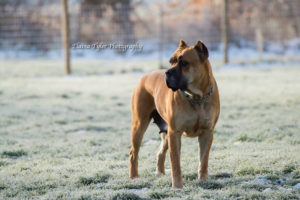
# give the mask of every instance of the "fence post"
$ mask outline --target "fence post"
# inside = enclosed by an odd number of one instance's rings
[[[222,0],[222,6],[221,23],[222,38],[223,48],[223,60],[225,64],[229,62],[228,53],[228,39],[229,27],[228,10],[228,1],[230,0]]]
[[[62,6],[62,33],[63,39],[64,55],[65,63],[64,61],[65,67],[66,74],[71,74],[70,59],[69,38],[69,23],[68,6],[68,0],[61,0]]]

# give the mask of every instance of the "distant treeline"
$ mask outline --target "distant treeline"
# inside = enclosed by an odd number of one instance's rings
[[[96,42],[120,42],[128,44],[141,39],[157,39],[166,44],[177,43],[180,38],[189,41],[200,39],[212,46],[220,45],[221,37],[220,18],[220,0],[201,0],[173,1],[162,5],[162,1],[106,0],[101,1],[95,0],[83,0],[79,1],[69,0],[70,29],[71,42],[91,43]],[[266,0],[262,1],[244,0],[229,0],[229,39],[230,43],[240,46],[259,43],[264,45],[271,41],[284,45],[284,41],[300,37],[300,11],[300,1],[292,0]],[[1,0],[0,5],[0,48],[34,48],[45,50],[56,48],[61,48],[61,6],[60,1],[42,0]]]

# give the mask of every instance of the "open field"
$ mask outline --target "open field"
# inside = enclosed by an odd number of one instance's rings
[[[130,101],[133,88],[144,73],[137,64],[124,64],[125,68],[117,68],[121,63],[112,64],[101,71],[96,63],[80,63],[75,66],[76,76],[60,76],[63,72],[56,68],[46,66],[39,69],[39,62],[14,63],[10,61],[0,63],[0,199],[211,199],[300,199],[300,67],[288,66],[272,68],[215,70],[214,74],[218,82],[221,99],[221,114],[217,125],[209,163],[209,182],[201,183],[197,180],[198,148],[197,139],[183,138],[181,160],[184,185],[184,190],[170,189],[171,183],[169,159],[166,163],[167,174],[163,176],[155,175],[155,156],[161,140],[156,126],[151,124],[146,132],[140,154],[139,167],[141,178],[131,181],[128,177],[128,155],[130,148]],[[144,64],[148,67],[145,72],[155,68],[152,62]]]

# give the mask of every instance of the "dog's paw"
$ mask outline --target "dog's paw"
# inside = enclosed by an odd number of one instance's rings
[[[166,175],[164,174],[166,173],[158,170],[157,170],[155,171],[155,175],[160,176]]]
[[[133,175],[135,176],[131,176],[128,178],[133,179],[139,178],[139,176],[137,175]]]
[[[173,183],[172,186],[172,188],[177,189],[182,189],[183,188],[183,184],[181,183]]]
[[[199,174],[198,179],[200,182],[204,182],[208,180],[208,175],[207,174],[205,175],[200,175]]]

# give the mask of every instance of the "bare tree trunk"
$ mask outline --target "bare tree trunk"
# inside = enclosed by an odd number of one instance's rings
[[[228,53],[228,43],[229,29],[229,25],[228,12],[229,0],[222,0],[222,7],[221,24],[222,35],[223,51],[223,60],[225,64],[229,62]]]
[[[69,36],[69,23],[68,8],[68,4],[67,0],[61,0],[62,6],[62,26],[63,44],[64,50],[65,66],[65,70],[67,74],[71,74],[70,61],[70,52],[69,45],[70,47]]]
[[[295,1],[292,1],[291,0],[283,2],[284,4],[285,2],[288,7],[291,17],[290,21],[291,21],[292,26],[295,33],[296,37],[299,37],[300,35],[300,24],[298,18],[297,11],[296,11],[297,9],[297,5],[300,5],[299,2]]]
[[[163,69],[163,61],[164,45],[164,41],[165,43],[164,38],[164,16],[163,3],[161,3],[160,16],[160,25],[159,42],[159,68]]]
[[[262,59],[264,48],[264,41],[263,28],[263,24],[265,17],[263,12],[264,8],[264,5],[262,1],[260,1],[255,4],[255,8],[253,14],[253,20],[255,28],[255,38],[257,49],[259,56],[259,60],[263,60]]]
[[[262,31],[263,30],[259,27],[257,27],[255,31],[255,35],[256,39],[257,49],[259,53],[259,57],[260,61],[262,59],[262,55],[264,48],[264,39]]]

